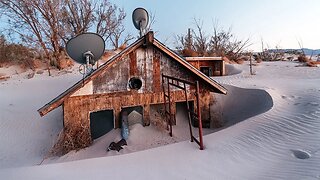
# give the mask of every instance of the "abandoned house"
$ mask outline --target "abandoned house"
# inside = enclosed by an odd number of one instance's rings
[[[186,61],[188,62],[206,75],[209,76],[224,76],[225,74],[225,63],[223,57],[185,57]]]
[[[210,111],[210,107],[214,102],[214,93],[227,94],[226,89],[197,69],[167,47],[159,41],[153,36],[153,32],[150,32],[140,38],[88,75],[38,110],[39,114],[43,116],[61,105],[63,109],[63,120],[64,128],[72,129],[76,132],[81,131],[85,131],[85,137],[89,138],[91,141],[107,133],[114,128],[119,128],[121,124],[120,120],[121,112],[125,110],[130,114],[133,110],[140,113],[143,119],[142,124],[147,127],[152,119],[152,112],[157,108],[169,105],[169,115],[174,125],[174,117],[177,102],[188,102],[195,110],[196,102],[195,91],[199,89],[198,93],[199,104],[202,122],[204,122],[203,126],[210,124],[210,127],[214,127],[216,122]],[[191,85],[198,81],[198,88]],[[167,89],[168,83],[172,85],[172,89]],[[178,89],[183,85],[185,90]]]

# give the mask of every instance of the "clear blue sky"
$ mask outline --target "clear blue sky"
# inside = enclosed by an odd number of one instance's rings
[[[270,49],[277,46],[280,48],[299,48],[298,41],[302,41],[305,48],[320,49],[320,0],[197,0],[109,0],[114,4],[125,9],[127,16],[125,23],[126,29],[134,35],[139,35],[132,23],[131,16],[134,9],[138,7],[142,7],[155,15],[156,22],[153,26],[153,30],[157,32],[156,37],[170,47],[174,48],[173,44],[175,35],[179,35],[186,32],[189,27],[193,27],[193,19],[195,18],[203,20],[204,29],[208,32],[212,31],[213,21],[218,21],[219,25],[226,29],[232,26],[232,31],[238,39],[245,39],[249,37],[253,45],[248,48],[255,50],[261,50],[261,37]],[[0,27],[4,25],[1,21]]]
[[[114,4],[124,8],[127,14],[127,18],[125,24],[127,29],[135,35],[139,33],[135,30],[131,20],[131,15],[134,9],[138,7],[142,7],[155,15],[156,21],[153,26],[153,30],[158,32],[155,37],[164,42],[173,48],[174,35],[180,34],[187,31],[187,28],[193,26],[193,18],[203,19],[204,27],[207,32],[212,31],[213,21],[218,21],[220,26],[226,28],[232,27],[232,32],[240,39],[250,38],[253,44],[250,48],[256,50],[261,50],[261,37],[269,46],[269,48],[275,48],[276,45],[282,48],[299,48],[298,40],[303,42],[303,46],[307,48],[320,48],[320,0],[218,0],[160,0],[111,0]]]

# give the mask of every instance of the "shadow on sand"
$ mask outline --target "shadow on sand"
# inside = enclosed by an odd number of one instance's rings
[[[220,118],[224,125],[221,129],[226,128],[240,122],[249,118],[266,112],[273,107],[273,102],[272,98],[269,93],[264,90],[258,89],[246,89],[228,85],[223,85],[228,91],[228,95],[216,95],[216,102],[215,106],[210,110],[213,112],[219,112]]]

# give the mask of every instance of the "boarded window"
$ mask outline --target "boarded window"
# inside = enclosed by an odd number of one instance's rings
[[[105,111],[101,111],[90,113],[90,123],[91,137],[92,139],[96,139],[104,135],[114,129],[114,117],[113,110],[103,110]]]

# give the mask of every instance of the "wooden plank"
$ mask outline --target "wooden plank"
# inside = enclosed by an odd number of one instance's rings
[[[145,126],[151,125],[150,124],[150,104],[145,104],[143,107],[143,121]]]
[[[152,45],[154,40],[154,35],[153,31],[149,31],[145,36],[145,42],[146,46]]]
[[[136,76],[137,74],[137,62],[136,51],[132,51],[129,55],[130,60],[129,61],[129,70],[130,68],[129,73],[130,77]]]
[[[161,90],[161,79],[160,75],[161,77],[160,66],[160,54],[158,52],[154,51],[153,61],[152,65],[153,63],[153,91],[156,92],[160,92]]]
[[[224,59],[221,57],[186,57],[184,58],[188,61],[219,61]]]

